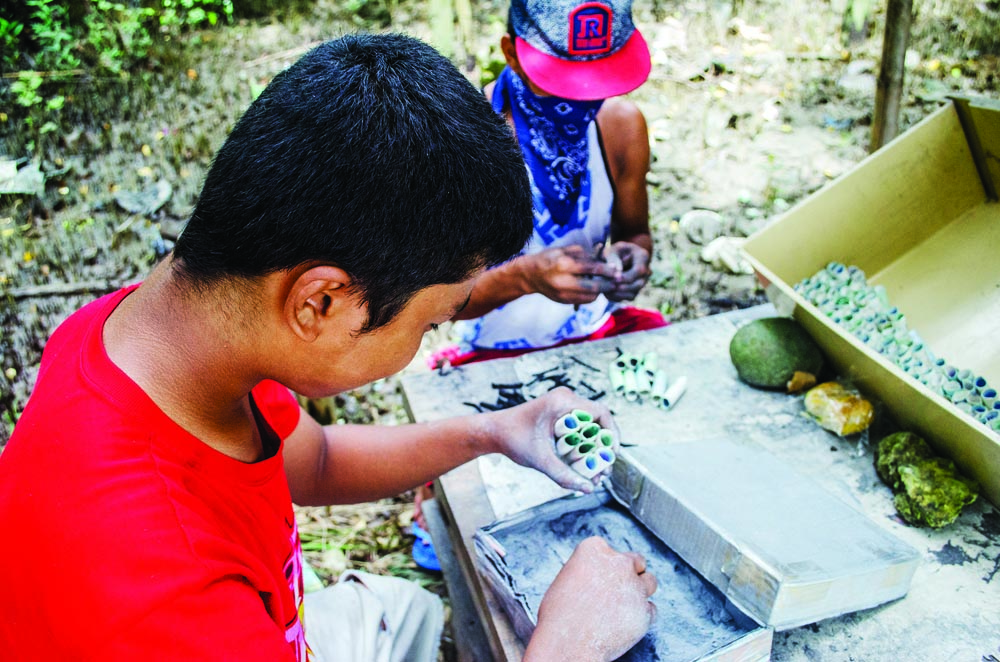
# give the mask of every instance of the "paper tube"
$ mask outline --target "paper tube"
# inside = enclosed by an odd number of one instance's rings
[[[573,463],[592,453],[598,447],[592,442],[585,441],[575,446],[564,456],[564,460],[568,463]]]
[[[665,408],[670,408],[678,401],[686,390],[687,378],[683,376],[675,381],[667,390],[663,397],[662,404]]]
[[[668,384],[668,380],[666,372],[662,370],[658,370],[655,374],[651,390],[651,395],[655,402],[659,403],[666,392]]]
[[[554,433],[556,437],[561,437],[573,431],[578,431],[584,425],[593,421],[593,416],[588,412],[579,409],[575,409],[559,418],[554,425]]]
[[[572,449],[580,444],[583,440],[582,436],[577,432],[570,432],[558,438],[556,442],[556,451],[558,455],[563,456],[569,453]]]
[[[609,451],[601,451],[603,452],[589,454],[570,465],[572,469],[586,478],[592,478],[600,473],[612,465],[615,459],[614,454]]]
[[[632,370],[624,371],[624,397],[629,401],[633,401],[637,400],[639,396],[636,377],[636,373]]]

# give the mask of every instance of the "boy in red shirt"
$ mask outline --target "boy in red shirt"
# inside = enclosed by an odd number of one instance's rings
[[[468,300],[475,277],[519,251],[531,230],[531,202],[520,153],[500,118],[447,60],[413,38],[388,35],[347,37],[321,45],[276,77],[242,117],[216,156],[191,219],[171,255],[141,284],[104,297],[78,311],[56,330],[46,347],[35,390],[0,461],[0,591],[0,649],[5,660],[172,660],[435,659],[441,607],[401,580],[359,577],[320,594],[316,604],[333,603],[346,618],[324,620],[306,637],[310,601],[301,595],[301,555],[291,502],[310,505],[366,501],[400,493],[485,453],[500,452],[567,487],[587,491],[593,487],[556,458],[550,438],[555,418],[574,407],[590,407],[604,425],[614,425],[607,410],[562,390],[506,411],[409,426],[320,426],[300,409],[288,390],[319,398],[395,373],[412,359],[426,330],[453,317]],[[525,660],[611,660],[644,635],[654,611],[648,599],[655,587],[642,558],[593,539],[582,543],[548,592]],[[597,601],[617,611],[615,632],[597,641],[581,640],[572,622],[578,609]]]

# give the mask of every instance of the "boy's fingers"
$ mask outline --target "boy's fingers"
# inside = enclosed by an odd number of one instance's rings
[[[653,574],[644,572],[639,577],[644,587],[647,597],[651,596],[655,593],[658,586],[658,582],[656,578]]]
[[[633,562],[633,566],[637,574],[643,574],[647,568],[646,558],[637,552],[624,552],[624,554],[631,557]]]
[[[587,494],[594,492],[595,486],[593,482],[576,473],[568,469],[569,472],[565,480],[557,480],[556,482],[562,487],[570,490]]]
[[[590,258],[585,260],[580,260],[576,266],[577,274],[581,276],[595,276],[613,280],[619,272],[614,266],[605,262]]]
[[[562,487],[572,490],[587,493],[593,492],[595,487],[592,481],[573,470],[567,465],[560,460],[554,460],[552,464],[547,464],[545,471],[549,476],[553,480]]]
[[[594,294],[611,292],[616,288],[616,284],[614,280],[610,278],[596,274],[581,274],[577,276],[576,280],[581,290]]]
[[[647,597],[651,596],[656,590],[658,584],[656,578],[652,574],[647,572],[647,563],[645,557],[638,553],[634,552],[623,552],[632,558],[633,563],[633,567],[638,577]]]

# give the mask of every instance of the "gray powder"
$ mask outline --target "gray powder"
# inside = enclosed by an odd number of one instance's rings
[[[536,614],[544,593],[579,542],[590,536],[602,536],[615,550],[640,552],[647,560],[647,569],[658,579],[658,588],[652,599],[658,610],[657,618],[648,634],[620,660],[631,662],[647,661],[686,662],[697,659],[736,640],[759,626],[743,616],[736,618],[727,610],[724,597],[616,503],[610,503],[594,509],[569,512],[550,519],[538,518],[493,531],[493,537],[506,549],[505,562],[516,592],[524,594],[527,603]],[[607,619],[597,615],[593,621],[596,628],[607,624]],[[581,627],[581,636],[585,636],[586,629]]]

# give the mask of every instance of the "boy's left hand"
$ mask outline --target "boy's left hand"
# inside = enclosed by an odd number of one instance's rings
[[[626,241],[619,241],[609,246],[607,252],[615,255],[622,265],[622,274],[616,279],[614,289],[604,294],[610,301],[619,301],[632,300],[645,285],[650,275],[649,264],[650,254],[642,247],[634,243]]]
[[[613,450],[617,453],[620,446],[620,432],[607,407],[577,395],[567,388],[559,387],[540,397],[518,406],[495,413],[495,433],[499,451],[519,464],[539,470],[564,488],[590,493],[600,480],[610,469],[590,479],[585,478],[571,469],[555,452],[554,423],[565,414],[575,409],[582,409],[593,414],[597,423],[614,434],[615,444]]]

